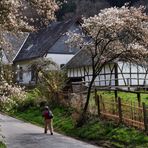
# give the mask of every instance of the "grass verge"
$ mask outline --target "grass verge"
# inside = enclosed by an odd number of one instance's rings
[[[0,140],[0,148],[6,148],[6,145],[2,142]]]
[[[113,148],[126,148],[124,147],[133,148],[147,148],[148,146],[148,136],[144,135],[144,133],[138,131],[133,128],[128,128],[122,125],[118,126],[114,124],[111,122],[106,122],[100,121],[97,119],[93,119],[89,121],[83,126],[80,128],[76,128],[74,125],[72,117],[71,119],[72,110],[68,109],[60,108],[55,108],[54,110],[53,108],[54,118],[54,127],[55,131],[77,138],[91,142],[104,147]],[[41,112],[39,108],[30,108],[22,112],[17,112],[13,113],[13,116],[24,120],[40,126],[43,126],[43,120],[41,116]]]
[[[138,101],[137,98],[137,94],[133,93],[122,92],[120,91],[119,90],[118,95],[122,100],[126,102],[135,101],[135,102]],[[112,91],[98,91],[98,94],[100,94],[104,97],[103,98],[108,99],[111,100],[109,99],[114,99],[115,97],[114,92]],[[141,102],[143,102],[147,104],[148,106],[148,94],[141,93]]]

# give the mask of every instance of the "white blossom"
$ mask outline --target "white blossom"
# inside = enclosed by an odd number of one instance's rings
[[[91,52],[92,56],[94,56],[96,62],[97,60],[98,64],[96,63],[97,68],[98,68],[104,63],[104,64],[108,62],[113,61],[117,59],[123,59],[127,61],[130,61],[134,63],[140,63],[144,62],[145,58],[143,58],[147,55],[148,47],[148,17],[144,12],[144,7],[140,6],[139,8],[131,7],[126,6],[126,5],[120,8],[115,7],[103,9],[99,14],[89,18],[83,18],[82,28],[85,33],[83,34],[79,34],[75,32],[71,32],[67,33],[69,37],[70,38],[66,41],[71,45],[69,46],[74,46]],[[99,65],[101,61],[101,65]]]

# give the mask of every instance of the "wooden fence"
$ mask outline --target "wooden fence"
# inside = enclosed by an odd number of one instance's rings
[[[126,124],[126,125],[135,127],[139,129],[146,130],[144,131],[148,132],[148,106],[144,105],[146,104],[144,103],[141,105],[137,103],[133,102],[129,103],[123,103],[121,98],[119,97],[116,99],[108,100],[110,101],[103,99],[104,98],[100,95],[96,94],[95,96],[95,100],[97,105],[97,112],[99,116],[100,117],[101,117],[116,121],[116,122]]]
[[[93,102],[89,107],[89,109],[90,113],[94,114],[98,114],[99,117],[107,119],[112,120],[119,123],[125,124],[128,126],[135,127],[141,130],[145,130],[148,134],[148,105],[147,105],[144,103],[141,104],[140,102],[134,102],[126,101],[128,102],[123,101],[120,97],[118,97],[114,99],[107,99],[102,97],[102,95],[98,95],[97,92],[96,88],[95,91],[93,91],[91,92],[95,92],[95,103]],[[79,99],[82,101],[82,107],[85,107],[83,103],[86,102],[81,100],[85,100],[87,91],[83,91],[82,86],[83,85],[80,85],[75,88],[76,93],[79,95]],[[64,99],[66,94],[66,97],[69,101],[69,94],[68,92],[63,94],[63,97]],[[67,100],[66,102],[68,102]],[[82,109],[84,108],[80,108]],[[76,84],[77,86],[77,83]]]

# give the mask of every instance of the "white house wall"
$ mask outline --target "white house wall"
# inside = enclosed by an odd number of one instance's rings
[[[75,55],[69,54],[71,55],[65,54],[49,54],[45,57],[48,58],[50,60],[54,61],[58,66],[59,68],[61,64],[65,64]],[[26,62],[28,61],[24,62],[17,63],[16,67],[22,67],[23,71],[23,81],[20,83],[25,84],[29,84],[31,81],[31,71],[28,70],[30,67],[31,66],[30,61]],[[50,70],[52,69],[53,70],[58,69],[53,66],[52,67],[51,65]],[[17,81],[19,81],[19,74],[17,77]]]
[[[84,75],[84,68],[82,67],[80,68],[78,68],[68,69],[67,72],[68,77],[84,77],[85,73]]]
[[[111,85],[115,85],[114,78],[115,80],[115,76],[113,73],[112,75],[110,74],[113,67],[113,66],[112,64],[109,68],[109,66],[105,66],[105,71],[103,68],[102,71],[101,70],[100,75],[97,76],[95,80],[94,85],[99,86],[105,86],[111,84]],[[92,78],[92,67],[90,66],[86,66],[88,67],[83,68],[85,67],[78,68],[68,69],[67,73],[69,78],[71,78],[82,77],[86,83],[86,85],[88,85]],[[110,81],[110,79],[113,79],[113,81]],[[109,75],[104,75],[106,73]]]
[[[94,82],[94,85],[97,86],[102,86],[115,85],[115,81],[114,80],[115,78],[114,71],[112,71],[113,75],[112,73],[111,75],[111,71],[113,67],[113,63],[112,66],[111,64],[109,68],[109,65],[107,65],[101,70],[100,75],[97,76]],[[89,67],[89,71],[87,72],[90,74],[86,75],[85,76],[85,81],[91,81],[92,77],[91,74],[92,76],[92,67]]]
[[[122,62],[118,62],[117,71],[118,72],[116,76],[118,80],[118,85],[121,86],[137,86],[142,85],[140,86],[147,85],[148,85],[148,75],[146,69],[140,66],[135,65],[127,63]],[[97,86],[115,86],[115,69],[114,64],[109,64],[105,66],[100,73],[101,74],[97,76],[94,83]],[[85,67],[70,69],[68,69],[68,77],[72,78],[73,77],[84,77],[84,79],[87,83],[86,84],[88,85],[88,81],[89,83],[92,78],[92,69],[90,65],[89,67]],[[81,71],[81,73],[78,72]]]
[[[69,54],[47,54],[46,58],[47,58],[53,61],[60,66],[61,64],[65,64],[75,55]]]
[[[118,63],[118,71],[119,85],[125,85],[125,83],[128,85],[134,86],[135,85],[144,85],[144,79],[146,80],[145,83],[146,84],[148,84],[148,77],[146,73],[146,69],[140,66],[127,63],[119,62]]]

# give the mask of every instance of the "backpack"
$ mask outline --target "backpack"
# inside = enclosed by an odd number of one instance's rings
[[[52,119],[53,117],[53,115],[51,111],[48,112],[49,119]]]

